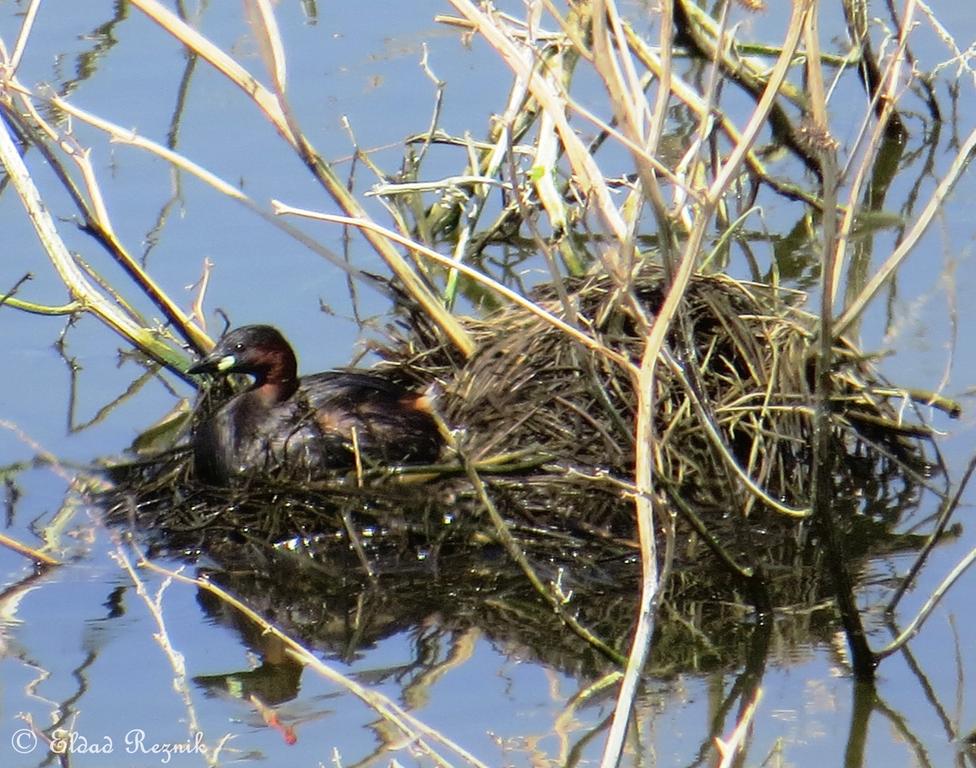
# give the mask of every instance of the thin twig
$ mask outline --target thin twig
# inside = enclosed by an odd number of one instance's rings
[[[59,560],[20,542],[0,532],[0,546],[4,547],[28,558],[41,565],[48,566],[61,565]]]

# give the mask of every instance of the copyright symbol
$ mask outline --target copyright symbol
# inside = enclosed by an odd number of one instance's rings
[[[12,749],[19,754],[25,755],[31,753],[36,749],[38,741],[36,734],[30,729],[26,728],[16,730],[12,735],[11,740]]]

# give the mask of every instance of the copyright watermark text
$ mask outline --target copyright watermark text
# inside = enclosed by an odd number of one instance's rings
[[[39,739],[38,733],[30,728],[20,728],[12,733],[10,743],[12,748],[17,754],[26,755],[35,752],[39,746],[54,754],[63,755],[79,754],[104,755],[119,753],[158,756],[160,764],[169,764],[175,754],[207,754],[207,747],[203,739],[203,734],[198,732],[191,738],[181,742],[163,742],[153,741],[142,728],[129,729],[120,739],[106,734],[98,737],[87,736],[75,730],[57,729],[51,733],[50,741]]]

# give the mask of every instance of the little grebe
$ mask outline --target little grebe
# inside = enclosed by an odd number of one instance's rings
[[[405,462],[430,463],[437,459],[443,442],[425,397],[379,375],[360,371],[327,371],[298,378],[296,355],[278,329],[264,325],[243,326],[226,334],[208,355],[187,370],[192,374],[215,374],[244,373],[254,377],[250,387],[220,406],[197,430],[193,438],[195,472],[202,481],[225,484],[234,477],[253,474],[284,475],[292,479],[312,479],[324,471],[352,467],[355,460],[355,448],[369,462],[390,463]]]

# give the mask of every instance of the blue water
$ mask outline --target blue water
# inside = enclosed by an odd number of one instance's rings
[[[356,698],[306,669],[296,695],[277,710],[298,737],[293,746],[251,704],[229,694],[213,695],[192,678],[254,669],[261,660],[234,629],[203,612],[194,587],[173,582],[160,598],[168,641],[186,668],[175,667],[155,637],[161,629],[115,557],[117,542],[67,486],[74,468],[123,453],[135,437],[193,391],[170,372],[151,374],[137,391],[122,397],[144,368],[118,354],[122,341],[90,316],[65,329],[65,318],[42,318],[0,307],[0,333],[7,361],[0,382],[0,417],[21,431],[0,424],[0,468],[33,461],[42,452],[57,460],[10,474],[19,495],[3,533],[39,546],[37,532],[61,515],[64,567],[36,575],[20,556],[0,551],[0,766],[42,765],[57,745],[32,744],[25,716],[40,730],[58,722],[72,735],[70,765],[103,767],[164,764],[164,745],[195,745],[194,721],[211,750],[228,734],[220,761],[282,765],[355,764],[381,749],[377,716]],[[79,142],[91,148],[117,233],[179,304],[189,307],[206,258],[215,263],[205,304],[210,331],[220,332],[219,307],[236,323],[273,322],[293,340],[305,372],[347,364],[371,335],[353,317],[384,318],[386,300],[362,286],[352,299],[342,272],[191,177],[75,122]],[[276,9],[288,50],[291,101],[320,152],[347,174],[352,146],[339,118],[347,114],[360,146],[385,149],[375,156],[382,168],[396,169],[403,137],[428,127],[435,89],[419,66],[422,42],[430,45],[432,70],[448,82],[443,127],[482,136],[488,115],[502,108],[508,81],[483,43],[467,47],[432,17],[449,9],[437,2],[319,4],[315,23],[295,1]],[[430,679],[412,687],[388,669],[426,664],[409,632],[385,638],[350,662],[331,660],[335,667],[401,704],[489,765],[563,764],[579,741],[584,764],[595,764],[602,745],[601,723],[612,713],[613,695],[595,695],[571,707],[570,700],[592,682],[537,663],[525,650],[470,631],[445,634]],[[971,173],[899,274],[896,288],[871,306],[861,331],[866,348],[897,352],[880,365],[894,381],[960,396],[968,409],[960,422],[933,415],[953,477],[959,478],[975,443],[971,389],[976,378],[971,328],[976,326]],[[165,143],[186,63],[185,54],[134,8],[113,28],[114,42],[94,39],[90,32],[113,16],[113,2],[44,4],[18,78],[28,86],[73,82],[71,102]],[[899,655],[883,662],[862,765],[950,764],[956,753],[945,726],[964,734],[976,723],[966,684],[972,677],[972,574],[964,576],[910,646],[913,662]],[[771,659],[746,763],[757,766],[776,749],[784,765],[843,765],[854,700],[841,642],[797,648],[774,630]],[[178,149],[266,204],[273,198],[302,207],[334,211],[331,202],[243,96],[198,62],[179,123]],[[733,685],[738,669],[706,676],[676,674],[650,683],[641,700],[628,764],[690,766],[708,737],[712,711]],[[4,259],[0,259],[0,295],[29,269],[35,277],[17,295],[57,305],[66,299],[10,187],[0,197]],[[194,23],[263,78],[262,61],[237,3],[209,3]],[[75,229],[73,209],[33,151],[26,157],[69,245],[119,285],[128,285],[89,237]],[[961,538],[941,545],[901,608],[906,620],[973,544],[969,492],[956,518],[966,526]],[[362,268],[383,271],[382,264],[355,235],[347,247],[335,225],[304,223],[301,227]],[[0,35],[10,50],[24,3],[0,2]],[[428,765],[410,744],[399,741],[373,764]],[[460,150],[437,150],[424,172],[451,174],[461,167]],[[935,10],[968,41],[973,21],[958,6]],[[771,229],[793,223],[799,207],[782,201],[765,213]],[[960,132],[974,122],[972,85],[962,81]],[[949,153],[944,144],[920,190],[923,198],[942,175]],[[928,66],[946,55],[926,32],[916,51]],[[150,599],[156,598],[164,577],[140,570]],[[894,183],[890,199],[902,200],[917,170]],[[900,554],[878,570],[903,573],[911,560]],[[202,754],[171,755],[172,765],[205,764]],[[891,236],[876,238],[875,264],[891,249]],[[121,401],[91,426],[74,430],[121,396]],[[375,180],[359,166],[356,189],[365,191]],[[871,642],[879,647],[888,635],[876,628]],[[81,58],[101,43],[104,49],[93,60]],[[126,288],[144,312],[157,313]],[[64,354],[54,345],[64,331]]]

